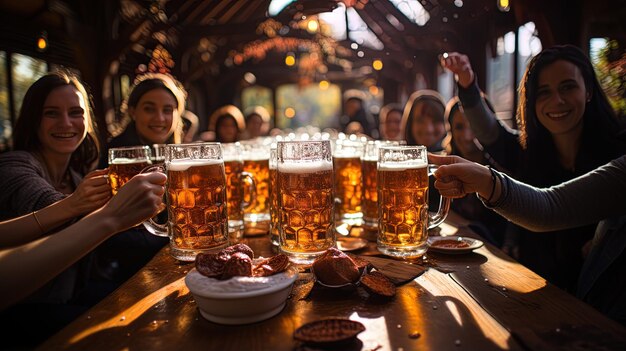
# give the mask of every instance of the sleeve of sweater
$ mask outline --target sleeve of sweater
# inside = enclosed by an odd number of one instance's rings
[[[517,131],[509,128],[508,126],[504,125],[498,120],[493,112],[488,108],[481,95],[480,90],[475,79],[473,84],[466,88],[458,85],[458,93],[459,99],[463,107],[464,112],[469,121],[472,130],[482,145],[489,146],[497,141],[501,133],[509,133],[517,137]]]
[[[64,198],[66,196],[59,192],[51,185],[46,181],[42,166],[30,153],[22,151],[13,151],[0,155],[0,203],[0,207],[7,211],[2,217],[8,214],[13,217],[29,213],[47,206]]]
[[[561,184],[549,188],[539,189],[517,181],[503,174],[503,196],[498,202],[492,205],[494,210],[511,221],[533,231],[551,231],[575,227],[590,224],[607,218],[626,214],[626,155],[617,159],[586,174]]]

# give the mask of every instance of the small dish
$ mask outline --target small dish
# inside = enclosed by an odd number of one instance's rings
[[[336,243],[338,249],[345,252],[348,251],[354,251],[358,250],[367,246],[368,242],[365,238],[350,237],[346,237],[344,238],[339,238]]]
[[[357,337],[358,334],[366,330],[365,326],[360,322],[347,319],[333,318],[332,318],[310,322],[298,328],[294,333],[294,339],[307,343],[317,345],[321,345],[342,344]]]
[[[298,269],[292,265],[283,272],[267,277],[235,277],[225,280],[220,280],[204,276],[195,269],[190,270],[185,278],[185,282],[193,296],[202,316],[208,320],[217,323],[231,325],[236,325],[252,323],[268,319],[281,312],[285,305],[294,283],[298,276]]]
[[[439,237],[429,237],[428,240],[429,247],[429,251],[444,253],[449,254],[461,254],[470,252],[474,250],[483,246],[485,244],[480,240],[476,239],[467,237],[455,236],[443,236]]]

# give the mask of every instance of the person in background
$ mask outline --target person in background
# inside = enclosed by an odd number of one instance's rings
[[[617,119],[598,81],[590,59],[578,48],[569,44],[545,49],[530,60],[520,83],[518,108],[516,116],[518,131],[513,131],[498,121],[494,114],[485,107],[468,57],[458,53],[451,53],[441,60],[443,66],[453,72],[458,78],[458,94],[473,131],[480,142],[499,164],[511,171],[512,175],[533,186],[548,187],[574,178],[626,153],[626,143]],[[589,224],[582,227],[554,231],[540,236],[526,234],[523,228],[515,228],[518,232],[518,260],[554,284],[568,291],[574,291],[583,262],[583,249],[593,235],[596,224]],[[498,150],[508,150],[505,154]]]
[[[404,130],[407,145],[424,145],[429,152],[439,152],[443,151],[442,142],[446,134],[444,118],[445,104],[443,99],[438,92],[424,89],[414,92],[409,98],[404,108],[401,129]]]
[[[404,134],[401,128],[402,121],[403,107],[402,105],[395,103],[391,103],[382,107],[379,114],[379,124],[380,140],[391,140],[395,141],[404,140]]]
[[[485,153],[483,149],[470,128],[469,123],[464,113],[458,97],[453,97],[446,106],[445,115],[447,135],[443,142],[445,153],[451,155],[457,155],[473,162],[493,167],[501,170],[501,168],[493,159],[489,154]],[[504,235],[506,228],[507,221],[502,217],[492,211],[486,209],[476,197],[466,197],[461,199],[456,199],[451,204],[452,210],[471,222],[470,226],[484,238],[498,247],[502,247],[504,243]],[[484,97],[486,105],[493,111],[493,108],[487,99]]]
[[[536,188],[515,180],[502,173],[456,156],[429,155],[429,161],[440,166],[435,173],[436,180],[435,185],[442,195],[456,199],[475,192],[485,205],[511,221],[531,231],[538,232],[545,232],[594,224],[600,221],[596,228],[590,251],[582,268],[575,291],[576,296],[614,320],[626,325],[626,276],[623,272],[626,268],[626,154],[587,173],[566,182],[546,188]],[[542,237],[545,233],[540,234],[527,234]]]
[[[212,139],[202,138],[206,141],[214,141],[224,143],[229,143],[239,141],[246,128],[243,114],[240,109],[233,105],[225,105],[216,110],[210,117],[208,123],[210,131],[214,133]]]
[[[183,123],[182,116],[185,110],[186,92],[179,81],[170,75],[158,73],[146,73],[136,78],[127,98],[121,105],[121,111],[130,122],[122,133],[109,141],[106,152],[101,156],[100,165],[104,167],[108,165],[108,149],[115,147],[161,144],[177,144],[183,141]],[[102,284],[108,285],[110,289],[114,289],[133,275],[151,259],[160,250],[169,243],[168,237],[160,237],[149,233],[142,225],[121,232],[107,239],[95,251],[95,272],[92,278]]]
[[[345,91],[344,96],[344,113],[340,118],[340,125],[341,131],[345,132],[348,125],[352,122],[356,121],[363,127],[364,133],[371,137],[378,136],[374,134],[375,125],[373,117],[366,111],[365,104],[366,95],[361,91],[354,89]]]
[[[183,142],[183,132],[184,124],[182,117],[184,113],[187,93],[179,82],[172,76],[159,73],[147,73],[137,77],[134,84],[131,88],[127,99],[123,101],[120,109],[125,119],[130,121],[122,133],[109,141],[100,161],[100,167],[108,166],[108,149],[115,147],[161,144],[177,144]]]
[[[245,116],[245,130],[244,135],[242,139],[254,139],[258,137],[268,135],[270,128],[270,117],[269,113],[265,107],[261,106],[256,106],[246,111]]]
[[[191,143],[196,140],[199,127],[199,120],[198,116],[189,110],[185,110],[182,115],[183,127],[183,134],[182,143]]]
[[[32,223],[45,221],[47,227],[39,226],[39,230],[26,232],[1,230],[0,247],[5,248],[22,245],[49,236],[105,204],[111,198],[111,189],[106,179],[107,170],[93,170],[98,159],[99,145],[90,97],[84,85],[70,72],[58,71],[46,74],[31,85],[26,93],[14,131],[14,150],[0,155],[0,221],[25,215]],[[88,283],[91,266],[91,254],[59,271],[58,275],[12,308],[11,312],[0,319],[14,325],[30,330],[29,337],[35,338],[60,328],[99,300],[100,296]],[[50,326],[50,330],[33,330],[33,314]],[[40,219],[38,213],[43,207],[47,209]]]

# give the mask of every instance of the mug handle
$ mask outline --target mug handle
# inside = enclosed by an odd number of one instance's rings
[[[156,223],[151,217],[149,219],[143,222],[144,227],[152,234],[158,236],[165,237],[169,237],[167,226],[167,224],[162,224]],[[161,164],[159,165],[149,166],[143,169],[140,173],[144,173],[159,172],[165,174],[165,167]],[[164,200],[158,213],[166,209],[165,201]]]
[[[241,180],[243,183],[247,183],[248,188],[250,196],[250,197],[249,201],[242,201],[241,206],[241,210],[245,210],[252,206],[252,205],[256,203],[256,183],[254,177],[251,173],[247,172],[241,172]]]
[[[439,208],[437,212],[429,212],[429,222],[428,229],[431,229],[441,224],[446,218],[448,214],[450,207],[451,199],[447,197],[443,197],[440,193],[440,199]],[[439,165],[428,165],[428,175],[432,176],[437,169]]]

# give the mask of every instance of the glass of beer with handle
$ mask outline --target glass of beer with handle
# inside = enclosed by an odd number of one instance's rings
[[[377,241],[378,250],[382,253],[389,256],[406,259],[421,257],[427,250],[428,230],[442,223],[446,218],[450,204],[450,199],[441,197],[438,213],[430,213],[428,207],[428,195],[429,177],[436,168],[428,165],[426,146],[380,146],[377,168],[378,176],[377,184],[378,194],[378,225],[379,229]]]
[[[122,186],[134,176],[140,173],[145,168],[152,164],[151,159],[151,151],[149,146],[131,146],[129,147],[124,147],[110,148],[108,153],[109,173],[108,174],[113,196],[115,195],[121,186]]]
[[[252,174],[243,171],[244,166],[242,155],[242,148],[239,142],[233,143],[221,143],[224,161],[226,179],[228,208],[227,207],[230,239],[229,240],[230,244],[234,244],[240,241],[244,235],[244,216],[243,211],[254,203],[256,198],[256,186],[254,178]],[[244,193],[245,189],[249,195],[249,201],[244,201]]]
[[[165,149],[165,158],[164,167],[167,174],[166,193],[165,192],[168,215],[168,222],[166,226],[158,224],[151,220],[143,223],[152,234],[170,237],[170,252],[173,257],[182,261],[194,261],[197,253],[218,251],[228,245],[228,225],[226,185],[224,165],[220,143],[194,143],[192,144],[168,144]]]
[[[288,256],[291,261],[298,264],[309,264],[328,249],[336,245],[333,214],[334,197],[333,190],[333,165],[330,141],[282,141],[277,143],[277,175],[279,218],[279,246],[281,251]]]
[[[364,227],[373,229],[378,228],[378,205],[377,182],[377,174],[378,152],[379,147],[385,145],[389,146],[406,145],[405,141],[376,140],[374,141],[368,141],[366,144],[364,153],[362,159],[362,203]]]

